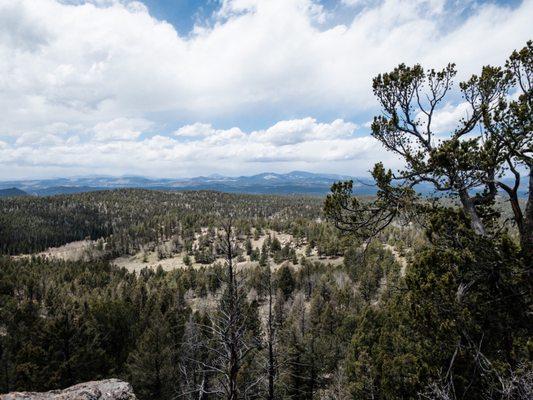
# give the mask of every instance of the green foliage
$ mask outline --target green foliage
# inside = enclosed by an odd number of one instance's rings
[[[505,236],[489,239],[475,235],[462,213],[451,210],[442,210],[433,216],[428,233],[432,245],[419,254],[408,270],[404,289],[394,294],[385,306],[375,311],[370,309],[360,317],[359,326],[352,341],[352,352],[348,366],[354,395],[360,398],[372,398],[372,393],[380,393],[383,399],[406,398],[416,399],[430,382],[445,378],[452,382],[457,398],[480,399],[496,395],[499,382],[492,375],[492,379],[475,372],[483,367],[478,364],[481,357],[489,361],[493,370],[486,373],[505,376],[529,357],[527,345],[532,320],[527,311],[531,306],[531,298],[525,295],[528,290],[528,272],[519,257],[519,249]]]
[[[167,240],[178,240],[189,252],[194,235],[203,227],[216,225],[227,215],[239,215],[240,220],[236,221],[236,230],[244,233],[251,220],[256,227],[254,235],[264,228],[280,230],[288,229],[292,220],[303,217],[316,217],[320,214],[321,199],[307,197],[259,196],[210,192],[167,192],[133,189],[116,190],[44,197],[0,198],[0,254],[14,254],[40,252],[48,248],[87,238],[95,240],[102,238],[107,256],[118,256],[139,251],[147,244],[160,244]],[[293,207],[299,203],[304,207]]]
[[[283,294],[285,298],[288,298],[292,293],[294,289],[295,284],[292,271],[290,266],[284,264],[277,272],[276,277],[278,289],[279,288]]]
[[[171,308],[164,313],[160,309],[156,308],[149,317],[146,328],[140,335],[134,349],[129,354],[125,368],[130,379],[135,385],[135,390],[138,397],[147,399],[154,398],[173,398],[180,390],[178,364],[180,356],[178,351],[183,337],[184,323],[183,324],[184,315],[177,315],[175,309]]]
[[[179,301],[179,297],[166,295],[176,290],[188,273],[158,276],[154,272],[137,277],[102,262],[49,262],[40,258],[14,261],[7,258],[0,258],[0,328],[5,334],[0,335],[1,360],[2,372],[0,379],[0,390],[4,392],[16,390],[45,390],[64,387],[80,382],[114,376],[126,376],[131,370],[132,384],[141,389],[148,385],[143,374],[151,373],[146,364],[152,362],[151,354],[155,338],[179,328],[189,311]],[[158,314],[151,309],[166,313],[164,318],[154,319]],[[174,337],[173,348],[177,342]],[[145,371],[139,375],[139,369]]]
[[[373,83],[374,92],[382,107],[382,115],[375,118],[372,127],[373,135],[388,149],[403,158],[405,169],[394,174],[378,163],[372,172],[379,190],[377,198],[365,202],[352,196],[352,182],[342,182],[334,185],[325,203],[325,213],[339,229],[366,243],[365,252],[357,245],[345,251],[347,271],[358,281],[365,306],[357,318],[357,325],[346,361],[347,379],[354,398],[369,399],[502,399],[531,397],[531,373],[523,375],[521,371],[531,369],[531,276],[533,211],[531,141],[533,54],[532,41],[521,50],[513,53],[503,68],[486,66],[479,75],[459,84],[465,102],[471,111],[446,137],[436,137],[432,127],[434,114],[451,88],[456,71],[453,63],[439,71],[401,65],[388,73],[376,76]],[[411,244],[413,252],[404,280],[394,272],[393,263],[367,257],[365,253],[373,244],[370,239],[381,238],[406,219],[410,223],[420,222],[427,239]],[[499,189],[509,203],[519,235],[520,246],[502,228],[502,219],[494,207]],[[431,184],[436,190],[453,198],[452,202],[443,201],[441,196],[422,200],[413,195],[413,187],[423,182]],[[522,168],[529,174],[529,197],[524,211],[518,197]],[[515,182],[509,187],[503,179],[508,170]]]

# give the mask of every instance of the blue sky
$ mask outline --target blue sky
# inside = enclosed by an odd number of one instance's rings
[[[148,8],[151,15],[161,20],[165,20],[172,24],[180,34],[188,34],[198,21],[209,20],[214,12],[218,10],[220,6],[220,1],[216,0],[141,0]],[[319,3],[324,6],[326,10],[333,12],[339,12],[335,19],[339,22],[349,23],[354,14],[361,8],[366,6],[362,0],[359,5],[353,6],[338,0],[324,0]],[[520,5],[521,0],[494,0],[492,1],[456,1],[456,3],[462,3],[466,6],[462,13],[462,17],[465,18],[469,15],[480,5],[492,3],[503,6],[516,7]]]
[[[109,0],[0,0],[0,107],[5,111],[0,127],[0,180],[90,174],[133,174],[164,177],[189,176],[214,173],[237,175],[268,171],[285,172],[293,169],[357,175],[365,174],[376,161],[385,160],[392,168],[401,166],[369,134],[369,121],[380,112],[371,90],[372,77],[403,62],[438,68],[453,60],[459,68],[458,81],[478,72],[483,64],[502,64],[511,51],[530,39],[533,1],[383,0]],[[436,119],[436,130],[445,135],[467,111],[457,92],[444,101]]]
[[[199,20],[205,20],[210,18],[213,13],[220,7],[219,1],[209,0],[146,0],[143,2],[148,8],[151,15],[158,19],[170,22],[180,34],[188,34]]]

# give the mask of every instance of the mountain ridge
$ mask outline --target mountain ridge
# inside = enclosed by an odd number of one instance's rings
[[[11,197],[28,196],[28,193],[16,187],[10,187],[6,188],[0,188],[0,198],[3,197]]]
[[[138,188],[154,190],[181,191],[188,190],[210,190],[231,193],[288,195],[294,194],[313,195],[323,196],[330,192],[331,185],[338,181],[352,180],[354,184],[354,195],[374,195],[377,190],[372,179],[368,177],[359,177],[346,175],[308,172],[295,170],[285,173],[265,172],[253,175],[229,176],[214,174],[189,178],[152,178],[132,175],[116,176],[96,175],[65,178],[32,179],[8,181],[0,181],[0,197],[4,191],[3,197],[30,195],[45,196],[127,188]],[[417,191],[422,194],[428,194],[434,192],[431,185],[422,183],[416,186]],[[527,187],[522,184],[518,196],[522,197],[527,194]]]
[[[287,173],[266,172],[253,175],[229,176],[214,174],[189,178],[151,178],[140,176],[85,176],[64,178],[33,179],[9,181],[0,181],[0,189],[16,187],[32,195],[51,195],[123,188],[139,188],[159,190],[213,190],[236,193],[267,194],[299,194],[322,195],[328,193],[332,184],[337,181],[353,179],[355,183],[361,180],[371,184],[370,178],[359,178],[345,175],[314,173],[303,171],[292,171]],[[376,192],[354,183],[354,186],[361,187],[364,194],[371,194]]]

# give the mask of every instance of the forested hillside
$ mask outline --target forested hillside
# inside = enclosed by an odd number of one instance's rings
[[[365,306],[374,307],[390,294],[387,283],[399,282],[402,268],[390,251],[377,241],[366,248],[345,240],[328,224],[320,221],[322,199],[228,195],[211,192],[171,193],[131,190],[44,198],[19,199],[2,203],[4,216],[14,209],[19,212],[18,226],[39,226],[28,231],[26,252],[85,237],[100,238],[103,247],[113,248],[97,261],[62,261],[54,258],[4,257],[0,265],[2,334],[1,339],[2,372],[0,382],[1,391],[52,389],[87,380],[118,376],[130,380],[140,398],[173,398],[177,393],[197,395],[199,380],[205,380],[205,385],[215,385],[218,379],[214,370],[202,365],[215,356],[211,341],[215,340],[205,329],[210,313],[216,311],[227,286],[224,276],[227,257],[223,247],[223,224],[231,214],[236,215],[231,238],[235,262],[249,260],[238,272],[238,288],[244,294],[242,307],[246,317],[244,330],[250,354],[243,358],[245,375],[239,378],[244,386],[255,382],[254,397],[265,395],[269,342],[275,355],[275,390],[279,395],[309,397],[328,388],[345,359],[357,316]],[[192,237],[202,235],[183,252],[196,263],[169,271],[146,268],[136,274],[114,266],[107,259],[142,244],[156,245],[173,238],[178,247],[187,242],[188,233]],[[392,228],[380,241],[406,247],[417,237],[414,231],[403,234],[400,228]],[[108,247],[119,234],[126,248]],[[277,236],[290,235],[291,241],[282,244]],[[263,238],[261,247],[254,247],[258,237]],[[58,232],[52,242],[47,232]],[[54,221],[65,224],[59,228]]]
[[[316,216],[320,215],[320,200],[292,198],[235,196],[208,192],[182,194],[149,192],[133,190],[31,199],[21,198],[8,203],[9,209],[31,207],[35,212],[23,214],[28,224],[35,215],[52,215],[52,221],[65,221],[84,205],[107,210],[116,232],[95,242],[107,249],[114,235],[123,235],[121,241],[152,250],[174,238],[175,251],[193,261],[167,270],[146,267],[136,274],[113,265],[115,255],[134,249],[134,245],[92,254],[95,258],[65,261],[52,257],[3,257],[0,262],[1,375],[0,391],[45,390],[113,376],[129,380],[140,398],[214,398],[223,392],[225,358],[219,353],[230,344],[239,345],[237,387],[254,398],[267,398],[270,389],[276,398],[352,398],[370,398],[377,392],[381,398],[409,398],[430,389],[429,377],[441,378],[439,366],[447,363],[457,344],[456,331],[463,331],[483,349],[483,357],[503,363],[490,373],[502,373],[502,379],[517,379],[517,385],[527,378],[530,331],[526,282],[514,244],[504,238],[496,242],[476,241],[458,214],[448,212],[432,219],[429,237],[417,223],[404,226],[400,219],[377,234],[369,244],[339,231]],[[229,283],[227,279],[228,253],[225,238],[229,213],[237,213],[230,238],[238,303],[240,336],[229,344],[217,329],[223,324]],[[474,360],[458,350],[456,374],[470,373]],[[57,230],[63,235],[53,244],[83,237],[74,235],[79,219]],[[94,216],[84,218],[81,227],[107,221],[94,210]],[[217,209],[228,210],[225,218],[207,203],[206,197],[218,199]],[[472,381],[472,393],[487,384],[485,378]],[[469,277],[476,277],[476,283],[457,291]],[[447,231],[458,232],[463,239],[455,243]],[[41,247],[47,246],[47,235],[43,234]],[[46,213],[38,209],[43,203]]]
[[[186,236],[203,227],[215,226],[225,217],[232,214],[239,220],[238,225],[244,227],[253,222],[263,227],[280,224],[287,225],[301,217],[316,218],[320,216],[322,204],[320,199],[311,197],[238,195],[207,191],[189,192],[168,192],[137,189],[121,189],[70,195],[0,199],[0,254],[14,254],[38,252],[50,247],[59,246],[76,240],[105,238],[110,253],[121,255],[139,249],[140,245],[169,238],[177,234]]]

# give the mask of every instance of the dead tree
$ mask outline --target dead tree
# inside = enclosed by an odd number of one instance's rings
[[[230,218],[223,226],[218,245],[220,252],[225,255],[225,272],[220,278],[224,290],[216,308],[208,313],[206,323],[199,323],[200,333],[205,340],[201,340],[206,352],[209,356],[202,360],[192,358],[200,370],[210,377],[211,384],[209,388],[201,387],[201,392],[205,395],[211,395],[229,400],[233,400],[253,398],[254,391],[259,385],[263,378],[259,376],[248,379],[241,379],[244,372],[244,366],[251,362],[255,353],[260,350],[259,335],[255,335],[250,330],[249,306],[246,299],[246,294],[238,277],[234,262],[236,251],[234,239],[232,220]],[[196,390],[200,394],[200,387]]]
[[[267,275],[267,281],[266,281],[268,300],[268,312],[266,324],[267,330],[267,342],[268,356],[267,369],[268,385],[267,400],[274,400],[275,396],[276,363],[276,357],[274,348],[276,337],[276,326],[273,313],[273,298],[272,271],[269,263],[268,262],[266,267]]]

